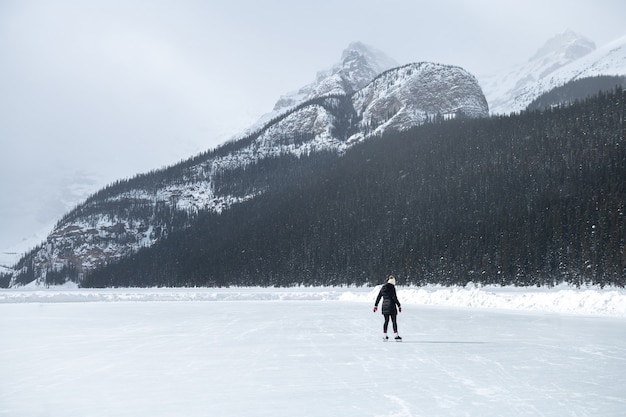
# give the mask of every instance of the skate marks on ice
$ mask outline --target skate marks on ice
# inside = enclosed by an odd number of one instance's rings
[[[626,399],[620,394],[626,387],[626,343],[623,337],[626,321],[618,319],[530,313],[504,312],[482,312],[425,308],[412,316],[403,316],[402,329],[404,342],[410,345],[402,348],[381,344],[385,360],[389,365],[385,371],[401,377],[384,387],[386,393],[393,393],[411,406],[413,415],[426,416],[445,416],[462,415],[471,416],[516,417],[522,415],[540,415],[547,417],[574,415],[585,417],[623,415]],[[377,415],[396,415],[378,411]]]
[[[626,389],[626,319],[617,319],[420,307],[402,317],[400,332],[412,342],[403,348],[374,340],[382,329],[382,320],[361,303],[319,300],[259,301],[232,301],[210,302],[0,303],[0,416],[99,417],[170,416],[203,417],[207,415],[260,417],[327,416],[357,417],[386,416],[417,417],[622,416],[626,401],[623,395]]]
[[[481,345],[488,344],[491,342],[477,341],[471,341],[449,340],[450,341],[442,340],[421,340],[403,339],[401,343],[410,344],[440,344],[445,345],[443,344],[460,345]]]
[[[393,395],[386,394],[383,396],[390,401],[389,407],[390,411],[388,414],[384,414],[376,415],[376,417],[415,417],[411,412],[409,404],[405,401],[398,397]]]

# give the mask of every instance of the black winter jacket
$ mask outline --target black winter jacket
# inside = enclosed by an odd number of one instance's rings
[[[387,314],[392,315],[396,315],[397,311],[396,306],[401,307],[400,303],[397,298],[395,286],[390,283],[385,283],[382,287],[376,299],[375,306],[379,306],[378,305],[382,297],[383,300],[381,309],[383,315]]]

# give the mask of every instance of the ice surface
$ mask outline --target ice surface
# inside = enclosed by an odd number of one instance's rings
[[[381,342],[382,316],[372,312],[374,289],[297,289],[99,290],[0,291],[0,416],[274,416],[623,416],[626,405],[626,320],[625,316],[522,310],[476,307],[444,307],[422,304],[410,298],[425,290],[424,298],[488,299],[490,291],[505,299],[550,297],[575,298],[562,291],[577,293],[580,301],[592,297],[583,290],[505,290],[425,288],[399,288],[398,294],[404,308],[398,320],[404,343]],[[594,290],[595,294],[623,297],[623,292]]]

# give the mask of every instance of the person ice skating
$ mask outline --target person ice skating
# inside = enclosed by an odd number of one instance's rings
[[[378,309],[378,305],[382,297],[383,300],[382,305],[382,313],[384,317],[383,334],[383,340],[386,341],[390,338],[387,335],[389,320],[391,318],[394,334],[394,338],[397,342],[402,340],[398,333],[397,318],[397,313],[402,311],[400,302],[398,300],[395,287],[395,279],[393,275],[390,275],[377,296],[373,310],[375,313]]]

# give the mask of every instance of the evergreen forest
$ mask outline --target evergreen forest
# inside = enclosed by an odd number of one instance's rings
[[[253,166],[224,173],[223,191],[244,194],[255,188],[264,190],[258,197],[235,205],[221,213],[203,212],[185,215],[185,227],[174,229],[156,245],[139,250],[134,255],[90,272],[82,279],[82,287],[148,286],[266,286],[379,284],[389,274],[395,274],[400,284],[464,285],[470,282],[503,285],[553,285],[561,283],[625,286],[626,282],[626,149],[625,94],[621,88],[553,108],[479,119],[435,120],[407,131],[389,133],[354,146],[344,154],[316,153],[301,157],[287,156],[265,159]]]

